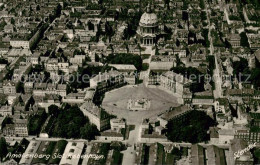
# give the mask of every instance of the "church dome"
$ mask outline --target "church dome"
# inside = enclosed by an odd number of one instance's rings
[[[140,22],[140,26],[154,26],[158,24],[158,19],[156,14],[151,12],[151,8],[150,5],[148,5],[147,10],[141,17]]]
[[[140,21],[140,25],[145,25],[143,26],[148,25],[157,25],[158,22],[157,15],[153,13],[144,13],[141,17]]]

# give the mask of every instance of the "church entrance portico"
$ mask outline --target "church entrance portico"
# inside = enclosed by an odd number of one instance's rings
[[[154,43],[154,39],[152,38],[143,38],[142,43],[145,47],[146,46],[153,45]]]

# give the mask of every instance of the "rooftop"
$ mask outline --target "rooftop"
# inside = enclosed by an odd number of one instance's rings
[[[187,105],[183,105],[181,106],[172,108],[171,110],[165,113],[160,116],[159,117],[163,119],[168,121],[179,115],[183,114],[191,110],[189,106]]]

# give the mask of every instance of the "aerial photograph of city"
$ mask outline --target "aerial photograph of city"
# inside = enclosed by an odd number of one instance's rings
[[[0,165],[260,165],[260,0],[0,0]]]

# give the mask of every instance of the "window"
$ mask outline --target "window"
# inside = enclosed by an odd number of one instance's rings
[[[70,149],[69,152],[74,152],[74,149]]]
[[[76,146],[77,145],[74,141],[72,144],[72,146]]]

